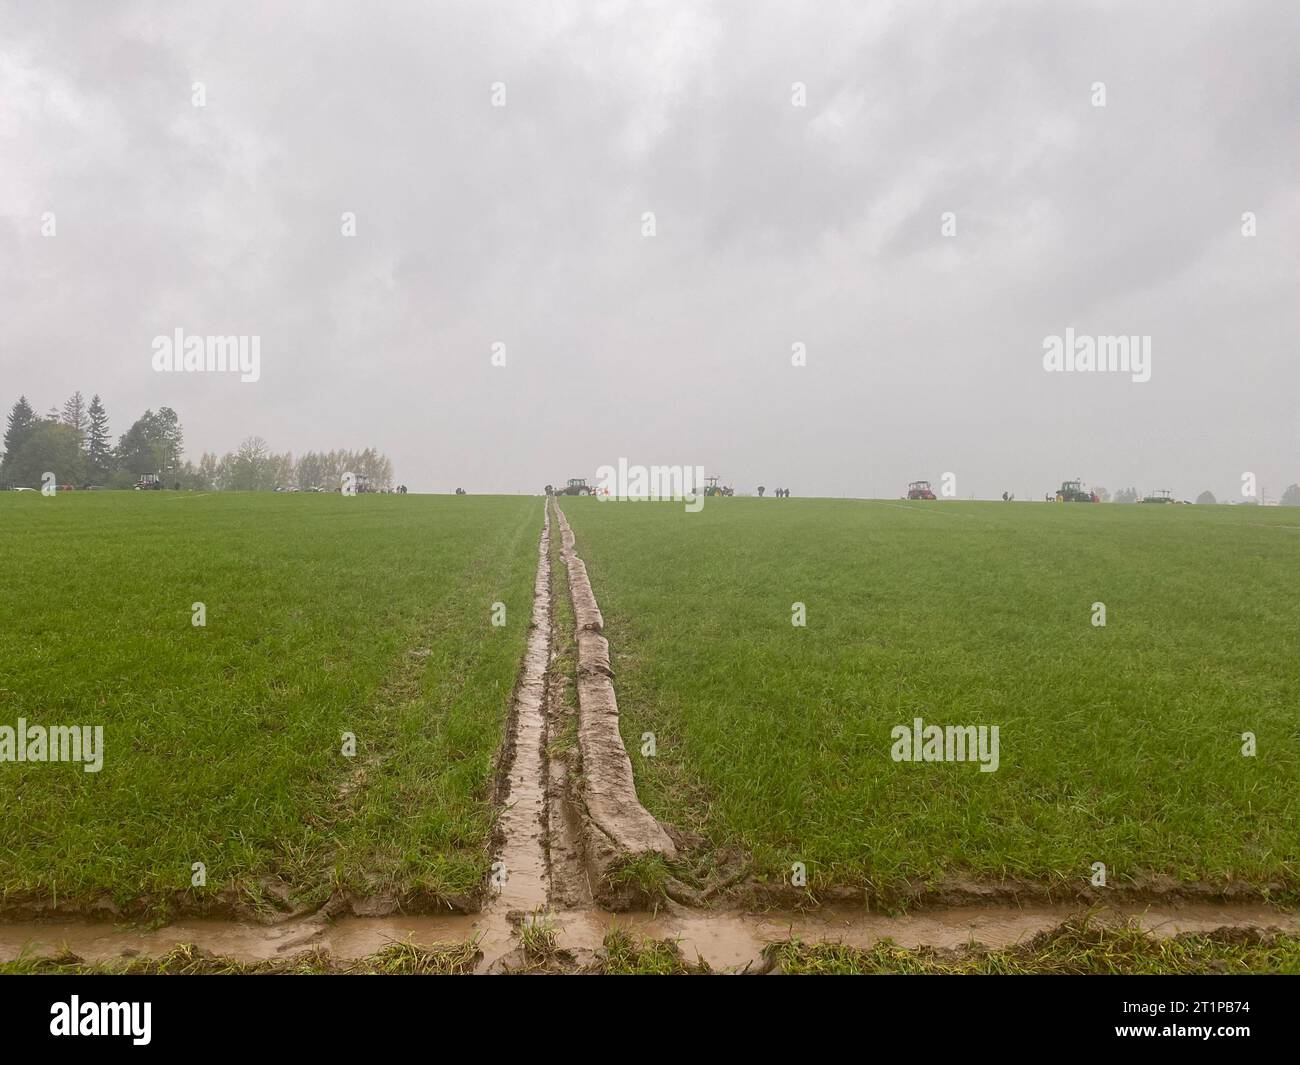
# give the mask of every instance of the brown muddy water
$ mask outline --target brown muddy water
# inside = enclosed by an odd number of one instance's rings
[[[552,914],[559,947],[581,954],[599,949],[606,933],[615,928],[648,938],[676,940],[688,962],[701,958],[717,971],[738,972],[759,963],[765,946],[793,939],[867,947],[887,937],[903,947],[957,948],[976,942],[995,949],[1019,944],[1083,912],[1078,906],[997,906],[981,905],[919,912],[897,917],[865,913],[860,909],[824,908],[812,914],[694,911],[674,906],[671,912],[614,914],[595,909]],[[392,943],[407,942],[426,947],[477,940],[483,955],[480,973],[519,946],[515,922],[496,908],[479,915],[346,917],[330,922],[316,917],[269,926],[200,919],[180,921],[158,929],[139,929],[85,921],[0,924],[0,963],[24,953],[48,957],[67,950],[92,963],[140,955],[157,958],[179,944],[193,944],[210,953],[245,962],[284,959],[319,949],[344,962],[370,956]],[[1300,934],[1300,917],[1259,905],[1191,903],[1177,906],[1120,906],[1100,912],[1105,919],[1129,918],[1158,936],[1232,928],[1272,928]]]
[[[551,644],[550,527],[549,509],[544,509],[544,523],[539,545],[539,562],[536,575],[531,620],[523,662],[514,695],[511,718],[513,755],[507,777],[499,828],[504,840],[495,860],[490,886],[491,894],[488,908],[493,911],[530,910],[546,907],[549,891],[549,881],[546,844],[547,820],[546,766],[544,757],[546,680]]]

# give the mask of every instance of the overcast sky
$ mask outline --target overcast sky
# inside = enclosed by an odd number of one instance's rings
[[[959,496],[1037,496],[1072,476],[1098,485],[1239,496],[1241,472],[1254,471],[1274,499],[1300,472],[1300,3],[734,3],[367,3],[0,3],[0,405],[25,393],[40,412],[77,390],[103,395],[116,437],[147,407],[174,406],[185,426],[189,458],[259,433],[277,450],[380,447],[412,490],[527,491],[616,462],[700,464],[742,490],[789,485],[796,495],[900,495],[909,480],[955,472]],[[152,339],[175,331],[261,337],[261,380],[153,372]],[[1065,332],[1151,336],[1151,378],[1044,371],[1043,338]],[[342,213],[355,212],[357,236],[342,236]],[[1256,214],[1257,236],[1242,236],[1242,213]],[[807,366],[791,365],[792,344],[806,344]],[[58,234],[42,236],[43,214],[54,212]],[[496,341],[505,344],[506,366],[490,364]],[[956,214],[956,235],[941,233],[944,212]]]

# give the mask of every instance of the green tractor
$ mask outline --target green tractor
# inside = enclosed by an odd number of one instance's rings
[[[581,478],[573,478],[568,480],[567,485],[556,494],[570,496],[588,496],[593,494],[593,490],[588,486],[586,480]]]
[[[703,493],[705,497],[726,497],[734,495],[734,488],[727,486],[723,486],[719,485],[720,477],[716,476],[711,476],[706,478],[707,484],[704,489]]]
[[[1100,501],[1099,496],[1095,493],[1084,488],[1081,480],[1070,480],[1064,482],[1054,497],[1056,502],[1085,502],[1096,503]]]
[[[1166,489],[1162,489],[1155,492],[1151,495],[1145,497],[1140,501],[1145,504],[1172,504],[1176,502],[1172,496],[1171,492]]]

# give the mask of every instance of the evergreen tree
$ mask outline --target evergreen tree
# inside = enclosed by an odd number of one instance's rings
[[[16,458],[19,450],[38,422],[33,410],[24,395],[14,405],[9,415],[3,444],[4,458],[3,466],[7,474]]]
[[[91,483],[100,484],[106,482],[111,471],[112,459],[112,449],[110,432],[107,414],[98,394],[92,397],[87,414],[86,451],[88,474]]]
[[[84,439],[88,426],[87,413],[84,398],[81,392],[77,391],[64,404],[60,420],[65,425],[73,429]]]

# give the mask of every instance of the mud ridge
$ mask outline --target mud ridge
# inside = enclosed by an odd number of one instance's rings
[[[586,814],[585,849],[587,863],[599,879],[620,859],[657,853],[668,859],[676,858],[676,847],[664,828],[638,801],[630,759],[619,732],[619,714],[607,641],[603,634],[604,624],[583,560],[577,555],[574,535],[560,507],[554,502],[556,520],[561,536],[561,557],[565,564],[575,621],[579,723],[578,733],[582,768],[580,798]]]

